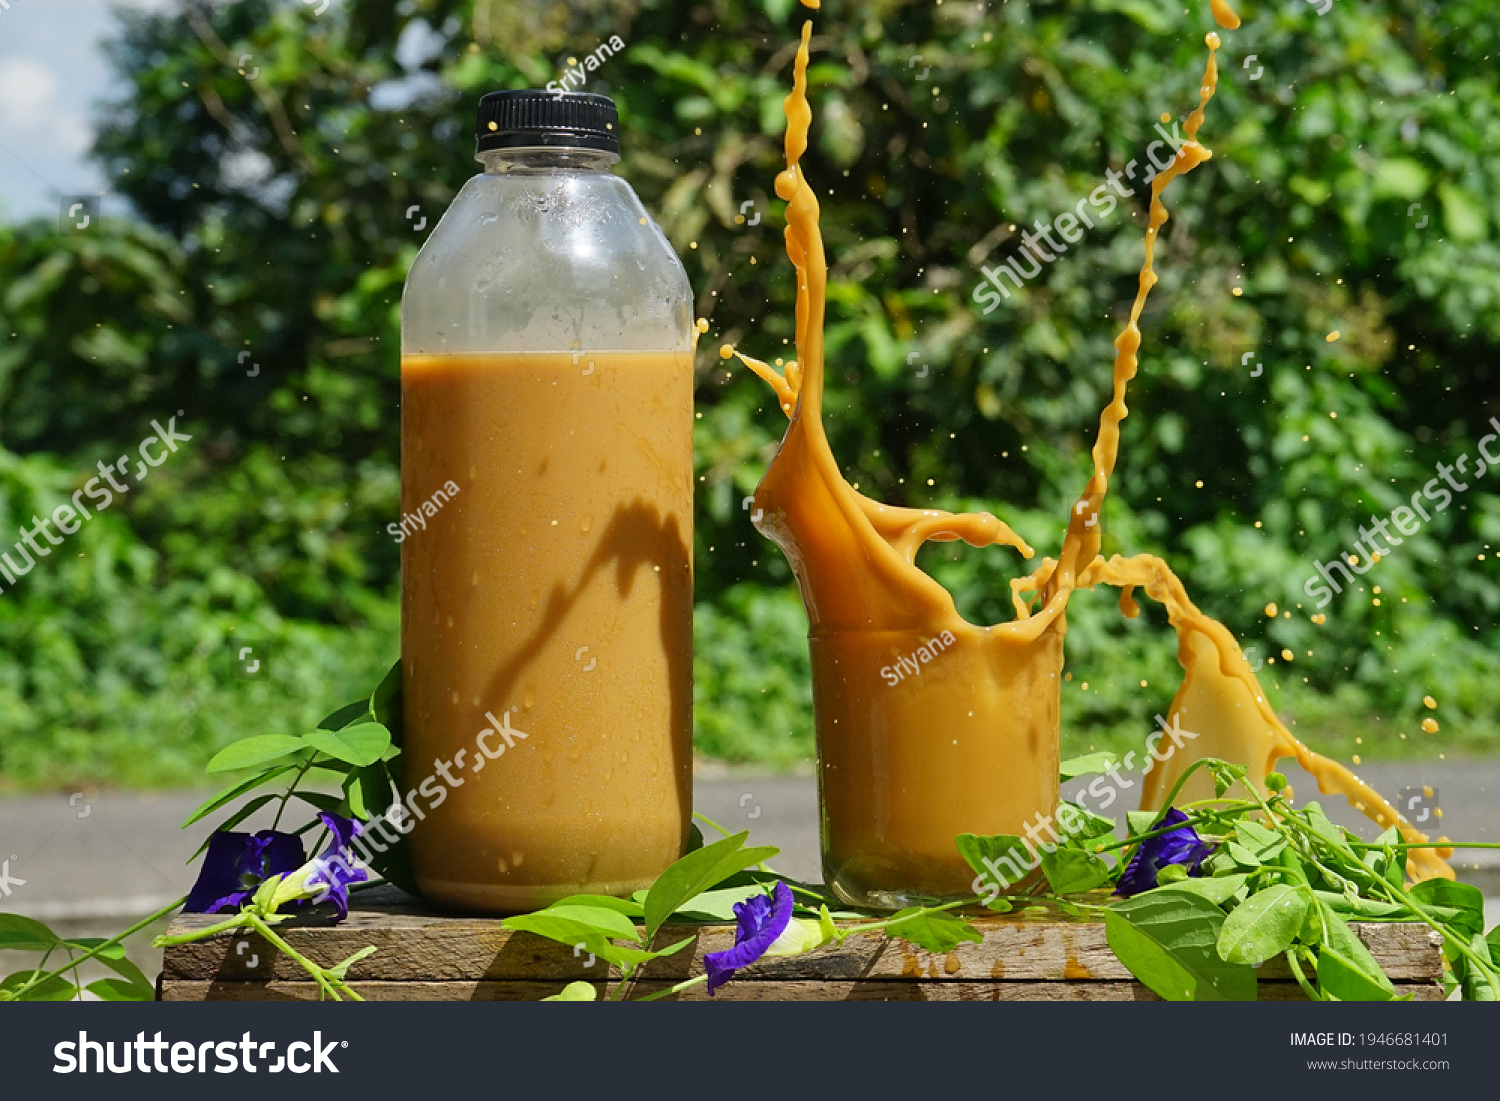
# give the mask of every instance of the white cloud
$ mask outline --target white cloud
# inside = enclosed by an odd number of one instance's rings
[[[34,143],[48,150],[77,156],[86,152],[92,142],[92,131],[82,110],[66,105],[61,94],[63,82],[57,73],[40,61],[24,57],[0,58],[0,103],[6,110],[0,117],[0,139],[13,148]]]
[[[119,24],[110,10],[110,0],[9,0],[9,10],[0,9],[0,147],[0,217],[56,216],[59,192],[76,194],[97,193],[108,190],[108,182],[86,156],[93,139],[91,123],[95,101],[118,92],[121,86],[99,47],[101,40],[119,34]],[[127,0],[126,7],[167,7],[166,0]]]

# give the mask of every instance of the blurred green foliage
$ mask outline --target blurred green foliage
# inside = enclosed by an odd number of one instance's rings
[[[765,388],[714,354],[725,339],[764,359],[790,352],[793,290],[774,193],[793,40],[805,13],[790,0],[340,0],[319,16],[309,7],[239,0],[129,16],[112,53],[131,93],[103,111],[96,154],[141,216],[67,238],[41,222],[0,229],[0,532],[56,504],[177,408],[194,442],[0,598],[0,774],[9,785],[185,781],[219,746],[253,731],[299,732],[381,672],[397,650],[397,549],[382,529],[398,512],[399,293],[420,240],[411,206],[431,223],[471,173],[471,108],[486,90],[542,86],[616,33],[628,44],[585,83],[619,102],[626,175],[679,249],[712,329],[699,360],[696,715],[702,753],[784,764],[812,753],[804,623],[785,562],[741,510],[785,427]],[[1109,511],[1105,553],[1158,552],[1175,565],[1198,603],[1262,656],[1295,652],[1261,674],[1278,707],[1316,747],[1369,754],[1491,748],[1500,735],[1494,544],[1500,544],[1500,498],[1489,475],[1311,623],[1302,584],[1313,568],[1474,445],[1500,407],[1495,384],[1500,325],[1500,93],[1496,87],[1497,25],[1481,0],[1412,4],[1246,4],[1219,57],[1224,77],[1201,134],[1215,157],[1173,187]],[[1206,2],[827,0],[813,36],[814,147],[803,163],[819,194],[830,259],[827,428],[851,482],[892,503],[995,510],[1044,554],[1056,552],[1108,392],[1112,346],[1137,282],[1145,204],[1133,198],[988,316],[972,301],[980,266],[1015,253],[1019,229],[1067,210],[1146,151],[1160,113],[1181,119],[1196,102],[1210,22]],[[1126,623],[1105,591],[1072,602],[1064,752],[1141,740],[1176,688],[1175,643],[1157,607]],[[936,545],[920,557],[972,619],[1009,619],[1007,579],[1030,567],[1008,553]],[[262,674],[243,676],[236,655],[251,643],[270,657]],[[1422,695],[1438,697],[1442,734],[1421,734]],[[751,200],[760,222],[736,221]]]

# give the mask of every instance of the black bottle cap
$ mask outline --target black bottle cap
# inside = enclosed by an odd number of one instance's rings
[[[609,97],[595,93],[571,91],[515,90],[488,93],[479,102],[476,132],[476,153],[499,149],[525,147],[574,148],[619,153],[619,122],[617,108]]]

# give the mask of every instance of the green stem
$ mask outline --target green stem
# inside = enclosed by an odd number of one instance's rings
[[[72,947],[64,945],[69,958],[69,965],[62,970],[65,973],[72,970],[73,977],[72,981],[74,986],[75,991],[74,1000],[81,1002],[83,990],[80,984],[80,978],[77,973],[77,961],[74,959]]]
[[[1114,841],[1108,844],[1093,846],[1092,851],[1096,853],[1102,853],[1129,846],[1136,845],[1145,840],[1152,839],[1181,829],[1185,827],[1196,826],[1221,816],[1213,814],[1206,814],[1200,817],[1188,816],[1187,821],[1175,825],[1162,827]]]
[[[81,955],[70,960],[68,965],[34,979],[26,984],[16,993],[20,994],[40,983],[60,976],[71,970],[76,974],[77,966],[97,956],[101,951],[114,945],[144,928],[169,915],[186,901],[185,896],[98,945],[86,951]],[[47,959],[44,955],[42,963]]]
[[[693,817],[700,820],[719,832],[724,837],[732,836],[730,832],[722,826],[705,815],[695,811]]]
[[[705,973],[683,981],[670,988],[633,1000],[642,1002],[656,1000],[670,996],[706,982],[710,976]]]
[[[1164,810],[1173,806],[1176,798],[1189,777],[1198,769],[1207,767],[1209,758],[1201,758],[1188,766],[1178,778],[1166,799],[1162,801],[1161,805]]]
[[[615,1001],[624,1000],[624,994],[631,981],[635,971],[635,967],[627,966],[622,966],[620,980],[617,984],[613,993],[609,995],[608,1000]]]
[[[318,754],[315,750],[297,772],[287,790],[283,795],[279,806],[270,828],[275,830],[286,807],[298,784],[310,769]]]
[[[159,936],[153,940],[152,947],[159,948],[195,942],[218,933],[244,927],[243,915],[237,914],[208,926],[188,933],[171,936]]]
[[[295,961],[317,981],[321,989],[332,995],[335,1000],[342,1000],[339,995],[340,990],[354,1000],[365,1000],[343,981],[329,976],[325,970],[303,956],[294,949],[284,940],[254,911],[246,911],[241,915],[260,935],[280,951]]]
[[[852,935],[877,931],[885,928],[897,919],[892,917],[878,921],[851,926],[835,932],[835,939],[839,944]],[[937,906],[920,908],[917,914],[907,915],[899,920],[907,920],[920,914],[941,912],[982,902],[979,896],[961,899]]]
[[[1304,975],[1296,957],[1296,950],[1295,946],[1286,951],[1285,955],[1296,980],[1312,1001],[1324,1001],[1329,1000],[1310,984]]]
[[[1500,842],[1487,843],[1471,842],[1459,842],[1444,840],[1436,840],[1426,842],[1414,843],[1410,842],[1392,843],[1387,847],[1397,850],[1448,848],[1457,849],[1500,849]],[[1352,839],[1351,844],[1366,849],[1380,850],[1388,846]]]

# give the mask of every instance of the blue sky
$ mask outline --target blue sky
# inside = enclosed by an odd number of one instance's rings
[[[100,170],[85,159],[93,138],[93,104],[122,90],[109,68],[99,44],[119,30],[109,0],[0,0],[0,219],[11,222],[58,215],[60,194],[106,194],[109,187]],[[168,0],[127,0],[128,7],[165,7]],[[105,198],[104,211],[124,214],[124,202]]]

